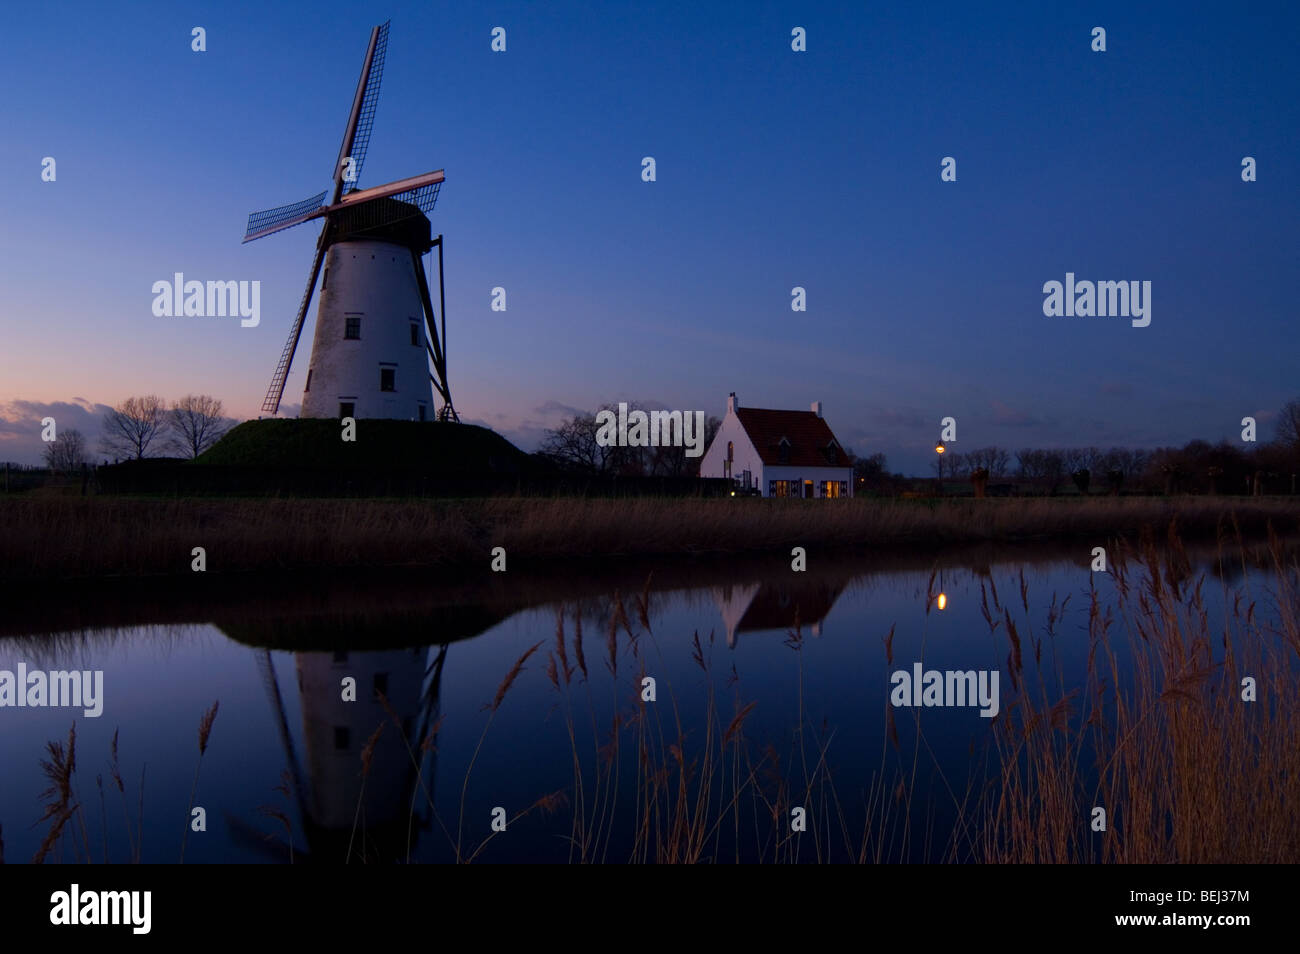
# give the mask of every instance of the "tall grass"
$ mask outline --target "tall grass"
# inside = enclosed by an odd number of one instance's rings
[[[1222,586],[1223,614],[1213,618],[1204,593],[1208,577],[1194,574],[1173,524],[1162,549],[1151,535],[1112,554],[1115,596],[1109,609],[1094,584],[1087,601],[1088,664],[1083,674],[1065,672],[1057,647],[1072,597],[1035,606],[1022,573],[1015,593],[999,594],[991,577],[982,595],[989,632],[1004,645],[1011,692],[990,727],[983,771],[975,749],[966,786],[949,784],[918,723],[910,750],[900,749],[892,708],[886,707],[886,740],[900,758],[882,760],[867,789],[845,797],[834,780],[834,729],[810,724],[803,705],[802,632],[797,622],[786,643],[796,655],[797,714],[782,740],[751,740],[745,727],[758,702],[743,699],[733,670],[723,686],[731,698],[721,701],[713,671],[712,638],[691,637],[691,656],[704,678],[701,693],[674,687],[661,675],[657,703],[643,702],[639,687],[647,671],[669,672],[645,609],[649,586],[629,611],[616,593],[604,634],[610,696],[602,706],[587,664],[580,616],[569,634],[560,615],[546,675],[558,695],[573,768],[569,858],[575,862],[859,861],[879,863],[913,858],[986,863],[1255,863],[1300,861],[1300,833],[1291,810],[1300,796],[1300,707],[1294,702],[1300,678],[1300,568],[1274,537],[1267,595]],[[924,808],[946,802],[951,828],[939,831]],[[792,807],[805,808],[810,827],[800,834],[790,827]],[[619,644],[631,658],[629,678],[619,681]],[[1093,807],[1106,809],[1106,831],[1093,831]],[[1242,679],[1254,679],[1255,701],[1244,701]],[[630,789],[621,764],[629,759],[636,765]],[[922,772],[938,776],[930,791],[920,789]],[[892,630],[883,641],[887,664],[892,665]],[[598,724],[597,711],[613,711],[606,726]]]
[[[1270,521],[1284,534],[1300,528],[1300,498],[1096,498],[1083,499],[845,500],[507,498],[452,501],[349,500],[0,499],[0,580],[108,576],[189,575],[193,547],[206,548],[208,573],[387,566],[486,566],[491,547],[504,546],[511,561],[769,552],[794,545],[825,548],[910,547],[934,550],[962,543],[1136,533],[1144,528],[1163,527],[1176,515],[1184,534],[1213,537],[1227,521],[1261,536]]]
[[[1294,807],[1300,797],[1300,708],[1296,701],[1300,655],[1300,603],[1297,564],[1284,562],[1276,540],[1267,614],[1257,611],[1266,594],[1224,590],[1224,616],[1212,619],[1204,597],[1205,578],[1190,575],[1178,537],[1172,534],[1163,559],[1149,540],[1114,568],[1119,611],[1104,612],[1094,588],[1088,608],[1089,661],[1085,686],[1069,688],[1040,671],[1031,680],[1018,657],[1012,661],[1022,690],[996,726],[999,773],[980,809],[976,856],[984,861],[1167,863],[1293,863],[1300,859],[1300,827],[1294,823]],[[1054,631],[1018,636],[1012,614],[993,594],[990,629],[1002,627],[1012,644],[1031,639],[1037,652]],[[1094,807],[1106,810],[1108,830],[1099,833],[1089,824]],[[1246,678],[1254,681],[1256,701],[1244,701]]]

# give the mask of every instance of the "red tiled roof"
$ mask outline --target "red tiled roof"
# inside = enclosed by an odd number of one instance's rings
[[[795,411],[740,407],[735,412],[764,464],[773,465],[849,467],[849,461],[824,419],[811,411]],[[784,437],[790,444],[787,456],[782,456],[780,444]]]

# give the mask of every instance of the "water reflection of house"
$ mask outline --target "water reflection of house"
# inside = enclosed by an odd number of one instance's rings
[[[821,636],[823,621],[844,589],[845,583],[811,579],[804,582],[731,584],[711,589],[726,628],[728,648],[735,648],[739,633],[759,631],[790,631],[797,625],[813,636]]]

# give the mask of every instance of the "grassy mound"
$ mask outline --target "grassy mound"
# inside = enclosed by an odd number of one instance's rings
[[[458,423],[365,419],[356,422],[356,441],[343,442],[341,422],[331,419],[267,419],[240,423],[193,463],[197,465],[272,468],[292,468],[442,472],[517,472],[531,469],[532,458],[495,432],[480,426]]]

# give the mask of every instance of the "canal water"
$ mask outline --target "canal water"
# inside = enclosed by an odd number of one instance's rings
[[[103,671],[102,713],[88,718],[79,708],[0,707],[0,818],[5,862],[26,862],[38,854],[52,822],[42,814],[59,793],[41,764],[75,727],[75,762],[63,831],[46,860],[178,862],[194,863],[495,862],[594,860],[965,860],[952,835],[991,767],[993,719],[949,692],[942,706],[895,707],[900,683],[912,684],[913,668],[994,676],[1001,719],[1020,685],[1042,676],[1053,692],[1086,685],[1091,620],[1112,618],[1110,640],[1125,663],[1127,610],[1114,572],[1093,572],[1089,553],[1041,551],[849,561],[796,574],[786,565],[715,566],[665,580],[649,573],[642,585],[509,583],[452,602],[428,603],[429,582],[409,584],[421,597],[404,602],[400,591],[358,613],[311,598],[276,607],[188,606],[152,623],[80,627],[0,638],[0,671]],[[1222,620],[1242,594],[1268,614],[1272,570],[1194,552],[1176,575],[1185,594],[1199,582],[1208,620]],[[1022,643],[1024,669],[1015,681],[1008,618]],[[214,702],[218,707],[201,760],[198,724]],[[1148,570],[1132,563],[1124,571],[1135,592]]]

